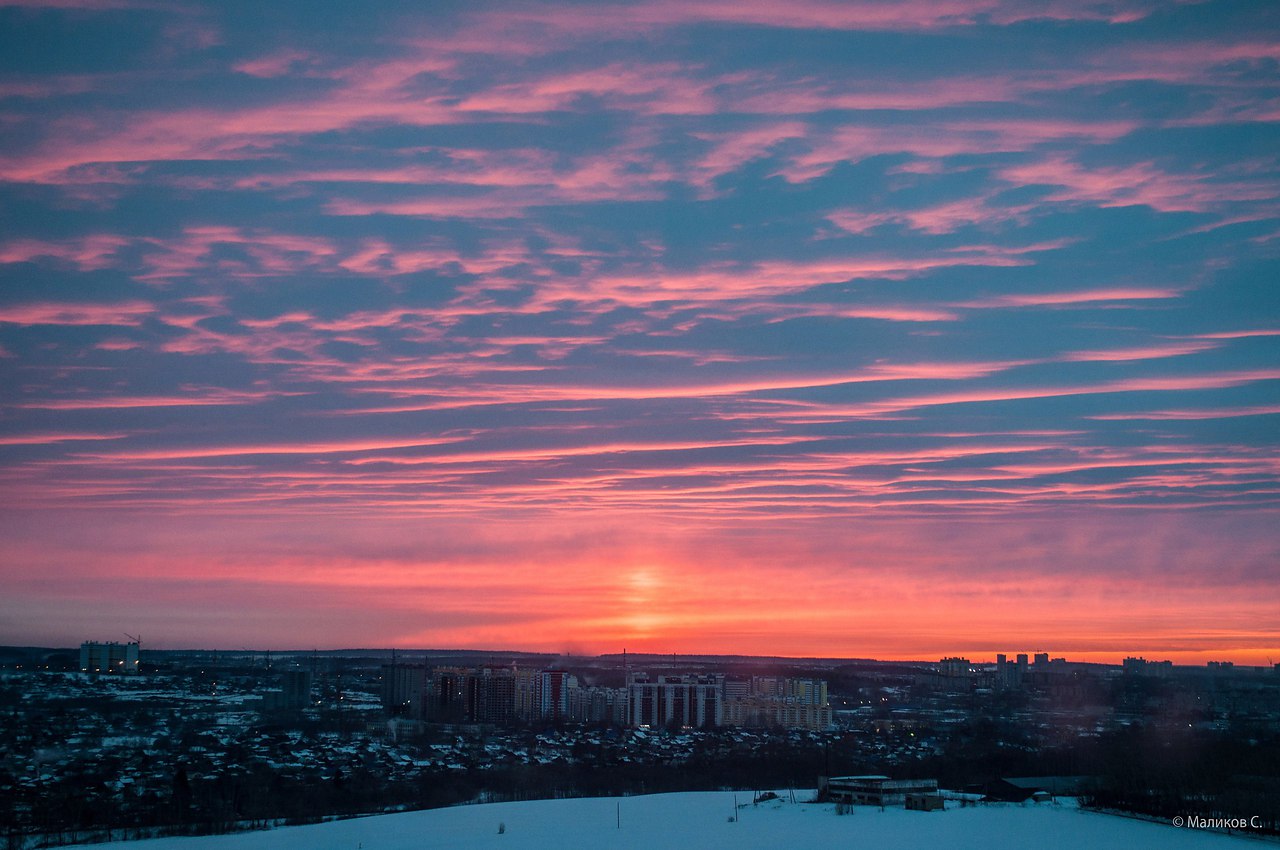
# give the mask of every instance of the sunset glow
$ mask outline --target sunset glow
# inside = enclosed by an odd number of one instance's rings
[[[380,4],[314,9],[308,4],[0,3],[0,544],[0,644],[65,646],[141,633],[152,647],[455,647],[572,652],[712,653],[897,659],[1042,651],[1079,660],[1280,661],[1280,14],[1267,2],[723,2]]]

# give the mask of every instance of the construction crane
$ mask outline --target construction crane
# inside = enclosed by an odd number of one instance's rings
[[[138,646],[138,656],[135,662],[135,666],[133,672],[139,672],[140,668],[141,654],[141,639],[140,635],[135,636],[128,633],[124,633],[127,638]]]

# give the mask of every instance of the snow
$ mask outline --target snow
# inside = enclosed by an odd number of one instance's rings
[[[652,850],[656,847],[690,847],[741,850],[805,846],[875,846],[906,850],[945,848],[952,850],[1065,850],[1086,847],[1092,850],[1204,850],[1259,847],[1253,839],[1080,810],[1070,803],[949,808],[939,813],[855,806],[851,815],[836,816],[834,806],[787,802],[788,791],[778,800],[751,806],[751,792],[738,792],[738,821],[731,822],[735,795],[730,791],[486,804],[353,819],[324,824],[220,836],[170,838],[92,846],[120,850],[426,850],[430,848],[475,848],[479,850],[562,850],[569,847],[590,847],[594,850]],[[796,799],[807,799],[813,792],[797,792]]]

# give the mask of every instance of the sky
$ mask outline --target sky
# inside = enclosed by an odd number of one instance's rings
[[[60,646],[141,634],[145,648],[415,647],[913,658],[1041,651],[1073,659],[1280,662],[1280,7],[1272,2],[922,0],[380,3],[0,0],[0,643]]]

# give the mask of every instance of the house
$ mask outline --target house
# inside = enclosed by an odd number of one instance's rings
[[[917,793],[907,793],[905,797],[905,809],[919,811],[936,811],[945,809],[943,797],[939,794]]]

